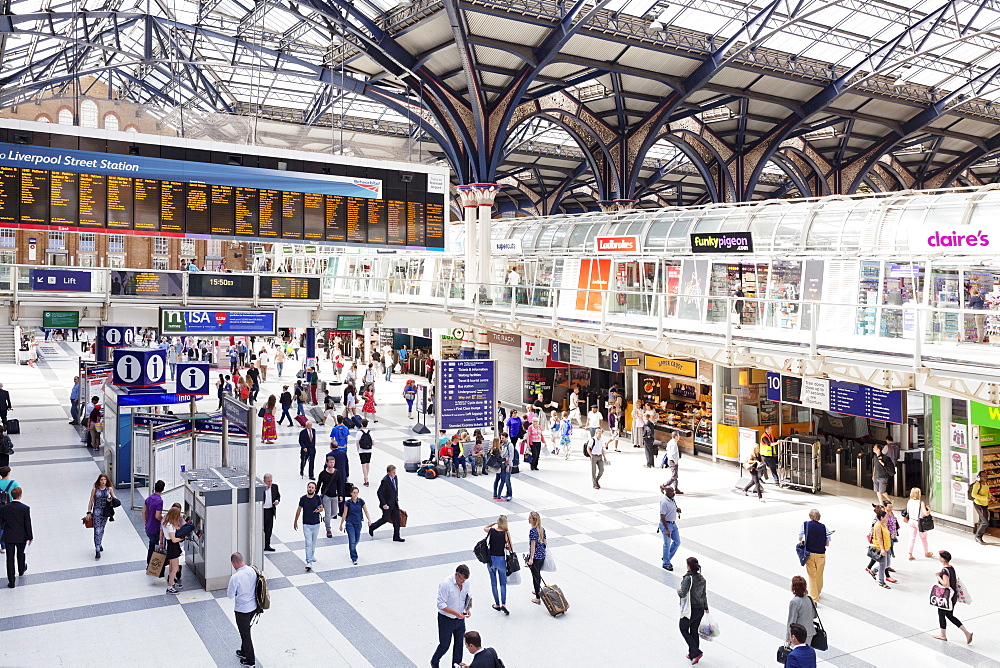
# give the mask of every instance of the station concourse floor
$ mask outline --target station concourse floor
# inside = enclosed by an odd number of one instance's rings
[[[771,666],[783,637],[792,575],[803,574],[794,550],[798,529],[813,507],[835,534],[829,549],[820,614],[830,637],[830,650],[818,653],[821,662],[839,666],[1000,666],[1000,584],[999,553],[974,543],[970,534],[939,528],[930,533],[930,550],[946,549],[975,602],[954,612],[976,636],[970,646],[953,626],[947,644],[931,638],[938,616],[927,600],[939,562],[921,556],[909,563],[902,537],[894,564],[899,582],[891,591],[879,588],[864,570],[872,493],[830,483],[820,495],[765,487],[766,504],[733,492],[736,469],[689,456],[681,463],[681,544],[672,574],[660,568],[661,539],[655,531],[662,469],[644,469],[642,451],[623,441],[621,454],[612,452],[600,491],[592,488],[579,430],[571,460],[543,456],[539,471],[513,475],[513,502],[492,501],[492,476],[426,480],[402,471],[402,440],[411,434],[401,394],[404,377],[376,383],[380,420],[372,431],[376,445],[369,487],[361,495],[375,510],[377,485],[388,462],[400,465],[400,504],[410,515],[404,543],[391,542],[391,528],[382,527],[374,540],[362,534],[359,565],[352,567],[344,534],[318,538],[316,570],[305,573],[303,535],[291,529],[296,504],[307,483],[298,477],[297,428],[280,427],[278,444],[259,447],[259,471],[272,473],[284,496],[275,522],[275,552],[265,556],[273,604],[252,629],[259,666],[427,666],[437,643],[435,603],[437,586],[460,562],[469,565],[474,608],[466,629],[477,630],[510,668],[545,666],[689,666],[679,629],[677,588],[687,556],[698,556],[707,579],[709,608],[723,631],[713,642],[703,642],[703,666]],[[28,549],[28,572],[13,590],[0,586],[0,666],[237,666],[238,633],[226,593],[200,591],[191,577],[179,597],[165,594],[165,582],[145,575],[146,540],[137,512],[107,525],[104,558],[95,562],[92,533],[80,524],[98,467],[69,420],[68,387],[76,368],[75,345],[55,343],[53,352],[35,367],[0,366],[0,381],[9,392],[22,428],[10,463],[32,511],[35,541]],[[499,514],[508,514],[517,553],[527,552],[527,512],[539,510],[559,569],[545,578],[563,589],[571,608],[558,619],[531,602],[530,573],[508,588],[509,617],[491,609],[490,577],[471,549]],[[295,378],[287,369],[283,379],[270,372],[260,400]],[[351,481],[360,484],[360,466],[351,441]],[[213,409],[217,400],[206,397],[201,408]],[[440,665],[450,666],[450,651]]]

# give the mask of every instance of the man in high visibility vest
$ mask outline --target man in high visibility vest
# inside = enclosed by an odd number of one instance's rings
[[[760,452],[765,463],[774,478],[774,484],[780,484],[780,480],[777,469],[777,456],[775,443],[776,441],[772,433],[772,428],[769,424],[765,429],[760,439]]]

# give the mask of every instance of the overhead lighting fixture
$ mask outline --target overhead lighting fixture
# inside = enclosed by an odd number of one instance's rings
[[[711,123],[725,121],[732,119],[736,114],[727,106],[721,106],[715,108],[703,111],[699,115],[702,121],[706,123]]]
[[[805,138],[810,139],[826,139],[838,137],[838,131],[833,127],[826,127],[804,134]]]
[[[657,19],[650,24],[649,29],[656,32],[660,32],[664,29],[664,25]]]
[[[927,150],[923,144],[917,144],[912,146],[904,148],[898,150],[893,152],[893,155],[897,156],[901,156],[919,154],[924,152]]]

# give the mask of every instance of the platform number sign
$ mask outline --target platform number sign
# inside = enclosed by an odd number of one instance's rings
[[[164,380],[166,368],[166,351],[160,349],[138,348],[121,348],[113,351],[113,383],[118,386],[129,387],[149,387],[162,384]]]
[[[204,396],[209,394],[209,390],[210,368],[208,363],[178,363],[176,373],[176,393],[186,395]]]
[[[104,327],[103,330],[104,345],[107,347],[126,347],[131,345],[134,341],[135,330],[131,327]]]
[[[774,372],[767,372],[766,376],[767,384],[767,399],[774,401],[781,401],[781,374]]]

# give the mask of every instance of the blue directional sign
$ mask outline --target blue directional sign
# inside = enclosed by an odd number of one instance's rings
[[[105,326],[101,328],[102,342],[104,346],[111,348],[129,347],[134,344],[135,332],[135,327]]]
[[[159,385],[164,382],[166,366],[166,351],[161,349],[139,348],[121,348],[113,350],[113,384],[124,387],[149,387]]]
[[[439,363],[440,389],[440,418],[439,427],[443,429],[476,428],[493,426],[495,416],[495,360],[443,360]]]
[[[177,365],[176,374],[176,393],[189,395],[204,396],[209,394],[210,367],[209,363],[193,362],[184,362]]]
[[[249,425],[252,418],[250,415],[250,407],[234,398],[227,396],[223,402],[223,417],[231,423],[239,426],[245,430],[249,430]]]

